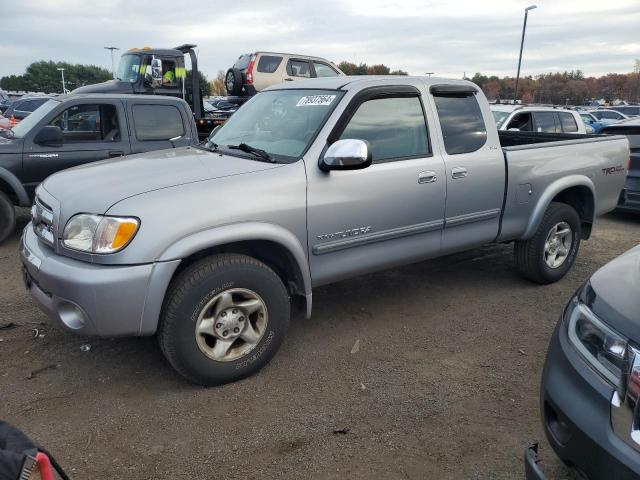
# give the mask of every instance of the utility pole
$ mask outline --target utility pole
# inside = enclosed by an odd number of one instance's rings
[[[434,72],[425,72],[426,75],[428,75],[428,77],[431,77],[432,74],[434,74]]]
[[[524,21],[523,26],[518,64],[516,80],[515,84],[514,97],[513,104],[516,104],[517,100],[517,94],[519,78],[521,65],[522,56],[526,27],[527,23],[528,11],[529,11],[534,9],[538,7],[535,5],[531,5],[525,9]]]
[[[57,68],[57,70],[61,72],[62,90],[64,95],[65,94],[68,93],[67,92],[65,84],[64,71],[66,69],[62,68]]]
[[[111,57],[112,75],[114,79],[116,77],[115,73],[114,58],[114,50],[119,50],[119,48],[118,47],[110,46],[105,46],[104,49],[109,50],[110,50]]]

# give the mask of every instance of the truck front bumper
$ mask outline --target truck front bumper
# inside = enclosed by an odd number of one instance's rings
[[[21,239],[20,250],[25,285],[33,297],[52,322],[64,330],[81,335],[122,336],[150,335],[155,333],[165,291],[180,260],[130,266],[117,266],[93,264],[58,255],[37,238],[30,222],[25,228]]]
[[[609,478],[618,480],[637,479],[640,475],[640,452],[633,449],[617,436],[611,425],[610,402],[615,389],[589,367],[569,342],[566,327],[561,320],[552,337],[543,373],[541,397],[541,406],[543,426],[548,440],[556,453],[564,463],[583,473],[589,479]]]

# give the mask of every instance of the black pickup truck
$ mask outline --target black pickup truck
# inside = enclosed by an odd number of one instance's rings
[[[0,136],[0,242],[4,241],[13,231],[15,224],[14,206],[30,207],[36,186],[50,175],[58,171],[78,165],[114,157],[194,144],[198,144],[198,133],[192,112],[185,101],[176,97],[111,94],[81,94],[55,97],[49,100],[13,128]]]

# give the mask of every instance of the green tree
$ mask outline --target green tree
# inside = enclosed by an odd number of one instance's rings
[[[204,98],[210,96],[212,91],[211,84],[205,75],[199,70],[199,76],[201,97]],[[185,84],[185,88],[189,93],[191,90],[191,79],[192,71],[188,69],[186,73]]]
[[[111,73],[106,69],[92,65],[70,64],[66,62],[40,61],[29,65],[23,75],[11,75],[0,79],[0,88],[5,90],[34,91],[49,93],[62,93],[61,73],[57,68],[64,68],[65,85],[68,90],[72,90],[78,87],[90,84],[98,83],[111,79]]]
[[[407,71],[399,70],[391,71],[389,67],[383,64],[378,64],[369,66],[365,63],[361,63],[357,65],[351,62],[343,61],[338,64],[340,70],[347,75],[408,75]]]

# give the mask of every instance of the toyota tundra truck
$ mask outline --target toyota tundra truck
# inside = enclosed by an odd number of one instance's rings
[[[473,248],[492,242],[513,242],[515,265],[526,278],[541,285],[560,280],[574,264],[581,240],[589,239],[596,217],[615,208],[623,185],[630,150],[626,137],[526,132],[498,132],[486,99],[476,85],[467,81],[414,77],[340,77],[286,83],[268,88],[252,98],[225,124],[213,131],[206,144],[148,153],[91,164],[52,175],[38,187],[32,217],[21,238],[21,256],[26,287],[53,322],[68,331],[83,335],[116,336],[156,335],[163,353],[174,368],[193,383],[212,385],[238,380],[255,372],[272,358],[284,339],[293,311],[311,315],[313,288],[350,277]]]

